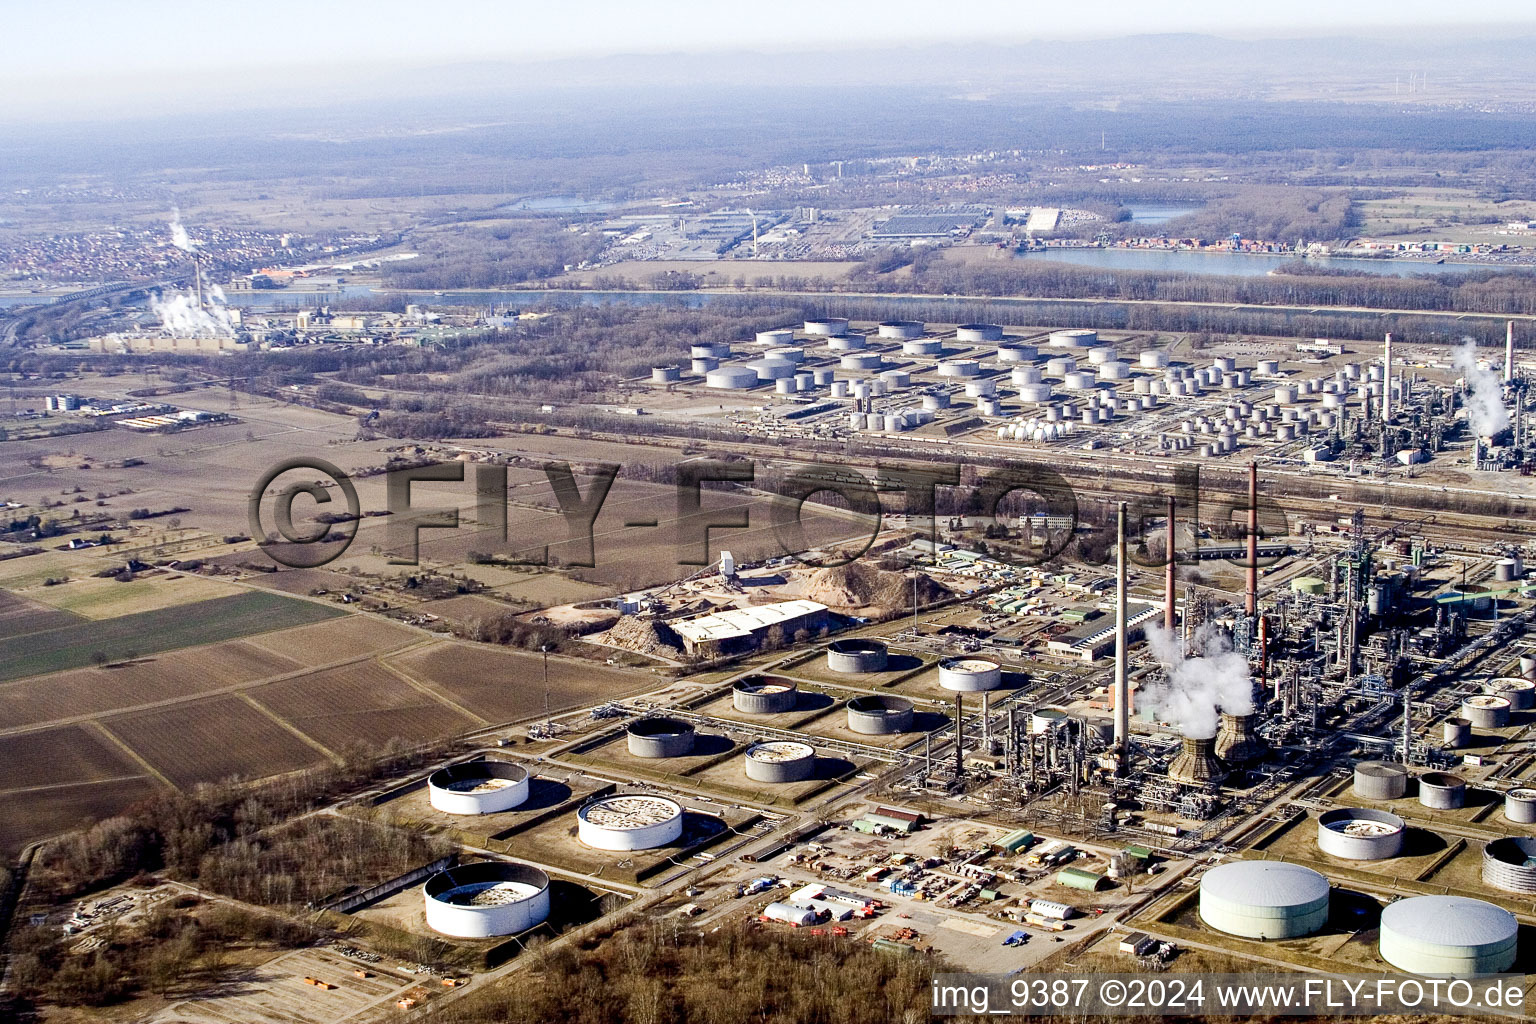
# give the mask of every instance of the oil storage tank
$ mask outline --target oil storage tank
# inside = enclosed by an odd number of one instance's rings
[[[1388,812],[1364,808],[1339,808],[1323,813],[1318,820],[1318,847],[1324,853],[1344,859],[1355,860],[1380,860],[1398,856],[1402,851],[1406,829],[1403,819]]]
[[[742,390],[753,388],[759,383],[759,377],[756,370],[748,366],[734,366],[721,367],[708,371],[705,376],[706,386],[712,388]]]
[[[1003,340],[1003,329],[1000,325],[973,323],[958,325],[956,331],[956,341],[972,343]]]
[[[648,717],[631,723],[627,728],[627,748],[631,755],[643,758],[667,758],[687,755],[694,748],[695,730],[692,724],[677,718],[663,717]]]
[[[1457,749],[1465,746],[1470,742],[1471,734],[1471,723],[1466,718],[1453,717],[1445,720],[1442,724],[1442,745],[1449,749]]]
[[[871,735],[893,734],[910,731],[913,719],[913,703],[905,698],[889,695],[863,695],[850,700],[847,705],[847,723],[850,730],[856,733]]]
[[[1392,762],[1376,761],[1362,761],[1357,764],[1354,771],[1354,791],[1359,798],[1376,801],[1388,801],[1406,796],[1409,773],[1403,765]]]
[[[1419,776],[1419,801],[1423,806],[1435,809],[1455,809],[1465,806],[1466,788],[1465,781],[1454,775],[1438,772],[1432,772]]]
[[[803,332],[809,336],[832,337],[845,336],[848,332],[849,322],[846,318],[822,318],[803,321]]]
[[[604,797],[586,804],[578,812],[578,838],[583,844],[596,849],[615,851],[629,851],[655,848],[676,841],[682,835],[683,809],[677,801],[663,797],[638,794],[627,794]]]
[[[526,802],[530,792],[530,775],[522,765],[498,760],[478,760],[450,765],[432,772],[428,777],[429,802],[434,809],[453,814],[489,814],[512,809]]]
[[[1511,836],[1492,840],[1484,846],[1482,878],[1486,884],[1505,891],[1523,894],[1536,894],[1536,838]]]
[[[733,709],[748,714],[774,714],[792,711],[796,708],[798,700],[798,685],[796,681],[784,677],[755,675],[735,682],[732,687]]]
[[[789,783],[807,780],[813,777],[815,764],[815,751],[809,744],[790,741],[766,741],[753,744],[745,754],[745,775],[755,781],[769,783]]]
[[[1329,916],[1330,883],[1324,875],[1307,867],[1283,862],[1239,861],[1218,866],[1206,872],[1199,886],[1199,917],[1206,925],[1229,934],[1262,940],[1292,938],[1316,933],[1326,924]]]
[[[1522,787],[1509,790],[1505,795],[1503,811],[1505,818],[1512,823],[1523,824],[1536,824],[1536,789]]]
[[[432,875],[423,886],[426,921],[434,931],[455,937],[482,938],[517,934],[544,922],[550,913],[549,878],[544,871],[527,864],[500,862],[479,862],[453,867]]]
[[[1485,687],[1486,693],[1503,697],[1509,701],[1511,710],[1529,710],[1536,706],[1536,682],[1520,677],[1499,677],[1489,680]]]
[[[993,661],[977,658],[948,658],[941,660],[939,668],[939,683],[942,688],[953,691],[970,692],[997,689],[1002,683],[1001,666]]]
[[[925,323],[920,321],[904,320],[884,321],[878,325],[878,336],[883,339],[910,340],[923,338],[926,328]]]
[[[841,673],[872,673],[885,671],[888,663],[888,647],[884,642],[872,639],[851,638],[832,642],[827,648],[827,666],[829,670]]]
[[[1514,964],[1517,952],[1518,922],[1512,913],[1493,904],[1468,897],[1431,895],[1402,899],[1387,906],[1381,914],[1379,952],[1384,960],[1409,973],[1431,976],[1472,977],[1505,972]]]
[[[1469,697],[1463,701],[1460,717],[1466,718],[1474,728],[1498,728],[1508,725],[1511,703],[1507,697],[1493,694],[1482,694]]]
[[[1048,342],[1050,346],[1060,348],[1090,348],[1098,343],[1098,334],[1096,330],[1084,329],[1064,329],[1050,332]]]

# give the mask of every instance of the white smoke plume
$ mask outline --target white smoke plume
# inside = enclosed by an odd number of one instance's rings
[[[160,318],[163,330],[174,338],[227,338],[235,336],[234,320],[225,304],[222,291],[216,290],[205,307],[198,307],[195,295],[187,293],[172,293],[168,299],[158,295],[151,295],[150,308]]]
[[[1509,426],[1511,417],[1503,403],[1502,384],[1499,374],[1478,365],[1476,341],[1470,337],[1464,338],[1462,347],[1456,353],[1453,364],[1464,376],[1468,389],[1465,402],[1469,425],[1476,435],[1482,437],[1495,435]]]
[[[169,228],[171,233],[172,244],[177,248],[189,254],[194,251],[195,246],[180,219],[179,208],[173,207]]]
[[[1218,731],[1220,711],[1240,715],[1253,713],[1252,686],[1246,658],[1230,649],[1221,631],[1213,626],[1202,627],[1195,635],[1194,646],[1198,655],[1186,658],[1177,637],[1160,626],[1149,625],[1147,632],[1149,647],[1164,670],[1164,678],[1145,687],[1141,693],[1160,719],[1176,726],[1183,735],[1196,738],[1213,738]]]

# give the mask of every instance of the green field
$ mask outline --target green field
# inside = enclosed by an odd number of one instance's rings
[[[240,638],[253,634],[314,623],[347,613],[315,603],[262,592],[254,592],[31,633],[24,640],[0,646],[0,681],[89,666],[101,655],[113,660]]]

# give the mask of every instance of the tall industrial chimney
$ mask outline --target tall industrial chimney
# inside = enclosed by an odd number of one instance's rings
[[[1514,343],[1513,321],[1506,321],[1506,342],[1505,351],[1504,380],[1507,384],[1513,380]]]
[[[1389,331],[1385,336],[1382,417],[1383,422],[1390,422],[1392,415],[1392,397],[1391,393],[1393,376],[1392,336]]]
[[[1256,461],[1250,461],[1249,469],[1248,520],[1246,587],[1246,613],[1250,618],[1256,614],[1257,606],[1258,572],[1257,562],[1258,514],[1258,501]]]
[[[1171,494],[1168,499],[1166,534],[1166,550],[1164,627],[1171,636],[1176,629],[1176,608],[1175,525],[1176,499]]]
[[[1126,535],[1127,503],[1121,502],[1118,507],[1117,522],[1117,579],[1115,613],[1114,735],[1114,741],[1121,772],[1126,768],[1128,757],[1129,706],[1127,632],[1127,548]]]

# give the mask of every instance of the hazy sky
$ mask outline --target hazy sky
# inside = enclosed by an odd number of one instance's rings
[[[532,3],[521,0],[262,0],[249,3],[172,0],[85,0],[52,4],[9,0],[0,18],[0,118],[38,113],[54,102],[62,108],[153,94],[190,75],[193,89],[231,87],[238,77],[256,89],[255,69],[289,66],[335,74],[339,68],[363,65],[373,74],[395,63],[439,64],[453,60],[723,50],[857,52],[868,46],[978,39],[1002,44],[1036,38],[1099,37],[1165,32],[1287,36],[1533,22],[1536,12],[1528,0],[1289,0],[1267,3],[1226,0],[1053,0],[1049,4],[1007,0],[781,0],[759,4],[716,0],[570,0]],[[205,76],[213,68],[225,72],[215,80]]]

